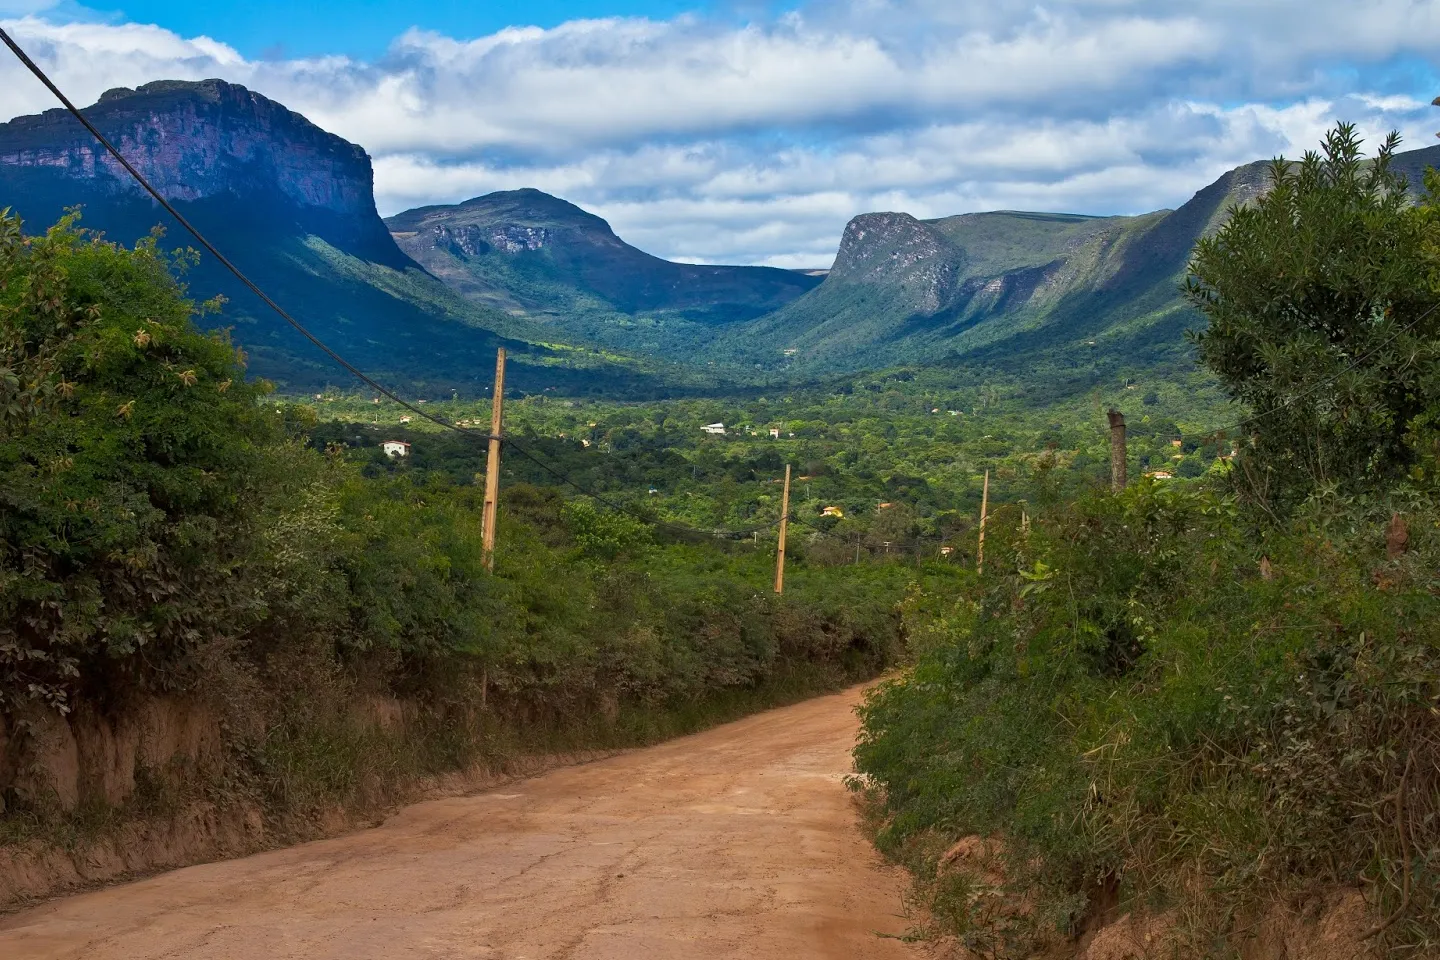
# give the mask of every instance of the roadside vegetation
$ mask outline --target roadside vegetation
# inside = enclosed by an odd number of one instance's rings
[[[1233,400],[1238,450],[1232,464],[1193,480],[1141,481],[1119,492],[1065,496],[1042,468],[1025,511],[1005,506],[990,521],[984,575],[968,574],[960,591],[912,589],[903,611],[914,664],[869,696],[857,760],[882,849],[912,868],[930,934],[947,936],[985,957],[1028,957],[1129,912],[1165,918],[1159,956],[1239,958],[1286,904],[1297,914],[1329,889],[1359,889],[1367,900],[1367,924],[1347,931],[1359,952],[1426,958],[1440,950],[1440,566],[1440,436],[1436,432],[1440,367],[1440,234],[1435,193],[1413,205],[1387,166],[1394,141],[1366,162],[1351,128],[1340,127],[1303,162],[1274,166],[1269,194],[1242,209],[1194,251],[1187,294],[1209,321],[1193,338],[1200,358]]]
[[[245,380],[244,355],[223,336],[198,333],[192,318],[220,306],[191,304],[174,277],[189,265],[149,240],[130,250],[85,233],[71,217],[40,237],[27,237],[9,218],[0,219],[0,738],[1,838],[19,842],[97,815],[82,772],[79,807],[45,791],[35,740],[60,716],[124,717],[155,698],[188,698],[215,713],[224,739],[221,762],[191,787],[215,799],[243,799],[281,821],[384,798],[408,778],[503,761],[518,752],[633,745],[874,675],[891,663],[901,643],[896,605],[917,570],[904,564],[793,565],[783,599],[770,592],[771,557],[752,543],[680,538],[555,489],[513,481],[504,488],[496,573],[485,571],[480,550],[481,489],[442,470],[373,470],[366,455],[316,436],[314,409],[274,398],[263,383]],[[399,730],[372,723],[373,703],[394,703],[407,720]]]
[[[391,802],[415,779],[545,752],[638,745],[907,664],[868,697],[856,763],[881,849],[913,870],[925,927],[989,957],[1027,957],[1127,912],[1163,917],[1176,956],[1238,957],[1272,908],[1341,887],[1363,891],[1372,925],[1356,936],[1398,958],[1440,950],[1440,507],[1440,214],[1434,194],[1415,205],[1382,158],[1363,162],[1352,129],[1338,128],[1320,153],[1272,171],[1273,189],[1195,247],[1186,294],[1208,323],[1192,339],[1200,366],[1072,382],[1060,368],[1010,372],[932,366],[663,402],[623,403],[535,394],[508,403],[507,434],[555,471],[625,510],[585,497],[524,456],[504,458],[496,571],[480,555],[482,444],[414,423],[367,394],[278,395],[245,375],[244,352],[194,324],[223,303],[192,304],[180,282],[192,261],[152,240],[124,249],[85,232],[72,216],[39,238],[0,218],[0,847],[113,827],[129,814],[173,816],[177,796],[247,804],[281,826]],[[83,788],[70,805],[36,778],[36,744],[57,717],[124,717],[149,701],[202,702],[223,732],[219,760],[202,772],[139,771],[123,810]],[[1116,405],[1130,418],[1130,487],[1112,494],[1103,410]],[[786,595],[770,591],[784,465],[795,467]],[[453,395],[424,398],[438,414],[485,427],[489,406]],[[977,517],[990,473],[984,572],[976,572]],[[385,440],[410,442],[407,457],[386,456]]]

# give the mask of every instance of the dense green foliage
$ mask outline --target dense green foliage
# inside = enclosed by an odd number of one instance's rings
[[[198,334],[190,324],[191,307],[177,295],[166,261],[149,241],[133,252],[90,241],[64,223],[39,240],[22,239],[13,220],[0,218],[0,379],[6,404],[0,433],[0,699],[28,696],[62,704],[66,690],[112,668],[126,669],[142,658],[166,670],[210,623],[246,624],[254,598],[231,569],[244,560],[254,533],[247,518],[258,506],[254,479],[261,470],[257,450],[275,435],[255,406],[261,387],[243,382],[233,348],[223,339]]]
[[[240,356],[224,338],[200,333],[167,261],[150,241],[130,250],[87,235],[65,221],[43,238],[25,238],[6,220],[0,259],[0,386],[5,392],[0,442],[0,715],[12,724],[40,709],[122,711],[154,693],[199,696],[223,706],[237,782],[294,784],[294,770],[324,763],[341,785],[352,760],[323,746],[352,703],[377,695],[413,703],[437,731],[475,730],[475,716],[546,728],[596,724],[639,709],[663,712],[801,677],[811,688],[870,676],[888,664],[899,641],[894,606],[917,570],[896,564],[811,568],[798,559],[783,600],[769,591],[772,557],[761,548],[662,540],[646,526],[546,488],[510,482],[503,491],[496,573],[485,572],[480,551],[481,491],[440,471],[372,471],[341,447],[312,440],[313,410],[266,400],[264,384],[245,382]],[[337,798],[319,787],[304,794],[318,803]]]
[[[881,845],[911,866],[937,926],[989,955],[1022,957],[1126,910],[1167,914],[1180,956],[1240,957],[1274,904],[1333,887],[1362,887],[1376,918],[1372,929],[1346,932],[1396,956],[1434,956],[1440,942],[1440,649],[1433,433],[1434,208],[1409,205],[1388,165],[1393,139],[1373,165],[1361,164],[1352,129],[1343,126],[1297,168],[1275,164],[1273,190],[1197,246],[1190,294],[1210,316],[1210,328],[1196,336],[1203,357],[1235,398],[1256,405],[1233,468],[1214,465],[1202,480],[1138,483],[1121,492],[1060,496],[1042,470],[1027,514],[1003,508],[989,526],[986,568],[957,594],[914,590],[904,610],[915,665],[869,698],[857,761],[875,808]],[[977,835],[993,841],[991,862],[964,845],[945,858],[955,841]]]
[[[1108,437],[1103,410],[1116,405],[1130,413],[1132,474],[1161,471],[1198,477],[1231,447],[1209,427],[1229,415],[1223,399],[1204,378],[1117,380],[1081,396],[1049,394],[1042,384],[978,372],[959,385],[947,370],[898,370],[823,385],[799,386],[757,396],[638,403],[535,396],[507,400],[506,423],[517,444],[576,481],[658,519],[705,529],[742,530],[778,520],[784,464],[793,464],[796,481],[791,506],[802,525],[792,530],[792,544],[813,559],[883,555],[932,556],[948,545],[955,559],[973,555],[984,473],[990,469],[992,502],[1004,502],[1031,495],[1030,477],[1047,464],[1047,496],[1073,495],[1108,478]],[[444,476],[452,483],[469,485],[483,468],[483,452],[470,440],[436,430],[384,402],[331,392],[305,398],[323,421],[308,431],[316,445],[343,444],[369,475]],[[489,424],[489,405],[455,400],[429,403],[426,408],[465,424]],[[535,484],[554,483],[554,478],[523,457],[510,455],[501,462],[505,478]],[[378,445],[389,438],[412,442],[412,455],[400,462],[386,459]],[[885,503],[899,504],[913,522],[899,533]],[[724,436],[705,435],[704,424],[725,423]],[[844,518],[822,516],[825,507],[839,507]]]
[[[984,890],[965,888],[951,930],[1019,958],[1056,929],[1073,932],[1117,897],[1130,908],[1188,906],[1196,955],[1222,955],[1242,942],[1247,903],[1310,884],[1367,882],[1379,910],[1394,912],[1409,889],[1408,911],[1388,941],[1422,955],[1440,943],[1440,850],[1439,757],[1440,638],[1436,633],[1437,517],[1424,490],[1396,492],[1412,532],[1409,553],[1386,556],[1388,510],[1333,498],[1314,502],[1290,529],[1259,531],[1219,492],[1145,482],[1116,497],[1098,495],[1031,519],[1028,532],[1003,511],[992,528],[986,575],[958,596],[918,590],[906,605],[907,630],[918,647],[915,667],[877,692],[867,705],[858,765],[882,791],[888,816],[881,842],[935,883],[938,856],[958,836],[1004,836],[1011,889],[1030,898],[1029,913],[1005,913]],[[931,894],[952,894],[975,878],[941,875]],[[1394,800],[1409,767],[1401,815]]]
[[[1193,338],[1203,362],[1218,375],[1227,392],[1251,411],[1238,464],[1254,495],[1292,500],[1329,481],[1345,484],[1392,479],[1416,460],[1416,431],[1436,405],[1440,356],[1440,295],[1430,280],[1435,271],[1434,207],[1412,205],[1404,179],[1390,166],[1398,139],[1392,135],[1373,162],[1364,160],[1353,126],[1342,126],[1328,136],[1322,154],[1312,153],[1298,164],[1275,161],[1270,191],[1253,204],[1237,209],[1220,232],[1197,243],[1187,292],[1209,321]]]

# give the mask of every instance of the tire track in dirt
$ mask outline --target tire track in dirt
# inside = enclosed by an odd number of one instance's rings
[[[844,780],[856,731],[854,690],[756,716],[660,746],[561,770],[485,793],[414,805],[372,830],[237,860],[188,868],[127,885],[55,901],[0,920],[0,955],[10,960],[282,960],[378,960],[391,957],[505,960],[894,960],[921,957],[920,949],[877,934],[902,933],[900,872],[884,866],[861,834]]]

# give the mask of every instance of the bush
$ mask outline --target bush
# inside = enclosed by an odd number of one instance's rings
[[[189,655],[198,645],[256,622],[257,612],[251,584],[242,571],[256,545],[257,475],[261,450],[278,436],[257,402],[266,387],[245,382],[239,354],[223,337],[200,335],[189,321],[196,306],[186,300],[152,239],[130,251],[86,235],[67,218],[42,238],[22,238],[15,220],[0,216],[0,497],[0,708],[37,698],[64,710],[71,690],[103,695],[117,672],[139,689],[183,683]]]
[[[1432,572],[1440,561],[1439,514],[1412,492],[1381,506],[1331,499],[1314,503],[1285,528],[1252,528],[1229,500],[1204,488],[1143,483],[1117,496],[1096,496],[1035,519],[1027,533],[998,515],[987,543],[986,576],[955,599],[917,593],[906,605],[906,631],[925,640],[912,671],[881,686],[867,702],[857,762],[882,804],[881,846],[933,878],[936,856],[954,839],[975,833],[1003,838],[1013,891],[1033,906],[1028,924],[993,930],[992,946],[1020,957],[1050,931],[1074,932],[1118,896],[1131,906],[1186,904],[1201,931],[1225,940],[1246,904],[1318,884],[1362,884],[1379,914],[1402,913],[1386,940],[1397,952],[1423,955],[1440,941],[1440,805],[1440,722],[1434,708],[1440,693],[1440,606]],[[1387,556],[1386,533],[1392,507],[1403,504],[1411,535],[1408,552]]]
[[[1326,137],[1321,153],[1309,153],[1300,163],[1274,162],[1269,193],[1231,212],[1223,228],[1196,244],[1186,294],[1206,316],[1208,327],[1191,335],[1201,360],[1248,413],[1237,474],[1249,496],[1289,507],[1325,483],[1359,486],[1392,482],[1416,460],[1413,427],[1436,409],[1440,339],[1440,300],[1435,282],[1435,195],[1416,208],[1390,163],[1400,138],[1392,134],[1373,161],[1363,159],[1353,125],[1340,125]]]

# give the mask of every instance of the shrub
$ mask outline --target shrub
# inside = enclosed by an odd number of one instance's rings
[[[1379,505],[1331,499],[1315,502],[1285,528],[1254,528],[1226,497],[1200,486],[1140,484],[1118,496],[1098,495],[1035,518],[1027,532],[998,514],[987,542],[986,576],[956,598],[917,593],[906,604],[906,632],[924,640],[912,670],[878,688],[867,702],[857,763],[882,802],[881,846],[933,877],[936,852],[969,833],[1004,838],[1014,894],[1032,904],[1029,927],[1007,930],[1009,955],[1022,956],[1050,931],[1074,932],[1118,893],[1130,906],[1189,904],[1207,933],[1226,938],[1246,903],[1324,883],[1365,885],[1378,914],[1402,913],[1384,936],[1395,951],[1421,955],[1440,941],[1440,884],[1437,880],[1440,652],[1434,570],[1440,561],[1439,514],[1413,491]],[[1412,533],[1408,552],[1387,556],[1386,531],[1394,507],[1403,505]]]

